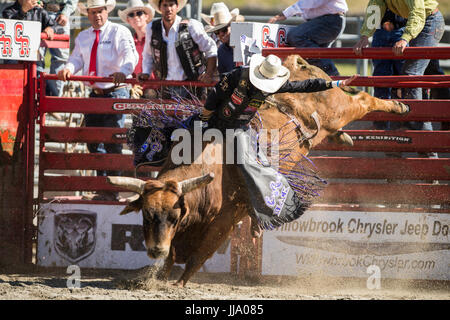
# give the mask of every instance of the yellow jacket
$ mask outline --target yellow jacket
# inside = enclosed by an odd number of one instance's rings
[[[366,15],[360,33],[364,36],[371,37],[376,29],[380,27],[380,22],[384,15],[387,8],[388,8],[394,13],[404,18],[408,19],[404,32],[401,38],[408,42],[418,36],[424,27],[426,18],[438,7],[438,2],[434,0],[370,0],[366,10]]]

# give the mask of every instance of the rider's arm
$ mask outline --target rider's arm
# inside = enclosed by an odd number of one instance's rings
[[[241,73],[240,67],[238,68],[231,71],[232,72],[225,73],[221,75],[221,79],[210,92],[208,95],[204,108],[211,111],[214,111],[219,103],[224,100],[229,99],[233,91],[236,87],[240,77]]]
[[[360,76],[356,74],[344,80],[330,81],[325,80],[320,78],[316,79],[309,79],[302,81],[286,81],[282,86],[276,93],[289,92],[315,92],[322,91],[337,87],[343,88],[350,85]]]
[[[289,92],[293,93],[298,92],[315,92],[327,90],[333,88],[333,81],[327,81],[324,79],[318,78],[316,79],[309,79],[302,81],[288,81],[275,93],[280,93]],[[335,82],[334,85],[337,86],[337,82]]]

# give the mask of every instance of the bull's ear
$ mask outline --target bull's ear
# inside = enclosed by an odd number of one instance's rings
[[[121,211],[119,215],[124,215],[134,211],[134,212],[138,213],[142,208],[142,197],[139,197],[138,199],[131,202]]]

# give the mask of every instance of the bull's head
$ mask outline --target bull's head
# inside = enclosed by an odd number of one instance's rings
[[[137,193],[139,197],[138,199],[129,203],[119,215],[123,215],[133,211],[138,212],[142,210],[143,216],[143,229],[145,242],[147,249],[147,253],[150,258],[156,259],[166,257],[169,253],[171,242],[179,225],[188,214],[189,210],[184,199],[184,195],[211,182],[215,176],[212,173],[202,176],[185,180],[179,182],[172,180],[162,182],[158,180],[152,180],[144,181],[136,178],[120,177],[107,177],[108,182],[112,184]]]

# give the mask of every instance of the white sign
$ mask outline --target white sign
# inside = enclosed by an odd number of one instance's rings
[[[450,214],[386,212],[328,211],[316,211],[310,210],[298,219],[272,231],[266,231],[263,236],[262,273],[268,275],[306,275],[314,273],[320,273],[334,276],[367,278],[367,268],[371,266],[379,266],[382,278],[450,280],[450,242],[449,238]]]
[[[255,47],[262,48],[260,49],[266,48],[287,47],[287,34],[288,30],[296,26],[264,23],[248,22],[233,22],[231,25],[230,46],[233,47],[233,56],[235,62],[244,63],[247,58],[255,51]],[[253,40],[252,42],[246,41],[241,41],[244,39],[248,39],[249,38]],[[244,49],[241,45],[246,47]]]
[[[41,40],[40,36],[41,32],[41,22],[4,19],[0,19],[0,59],[11,60],[36,61],[38,60],[38,52]]]
[[[38,224],[38,241],[37,264],[41,266],[62,266],[77,265],[82,268],[131,269],[136,269],[153,264],[157,261],[149,258],[146,253],[142,227],[142,213],[136,214],[119,215],[124,206],[120,205],[61,204],[52,204],[42,204]],[[230,272],[231,259],[229,242],[226,242],[204,265],[201,270],[209,272]]]

